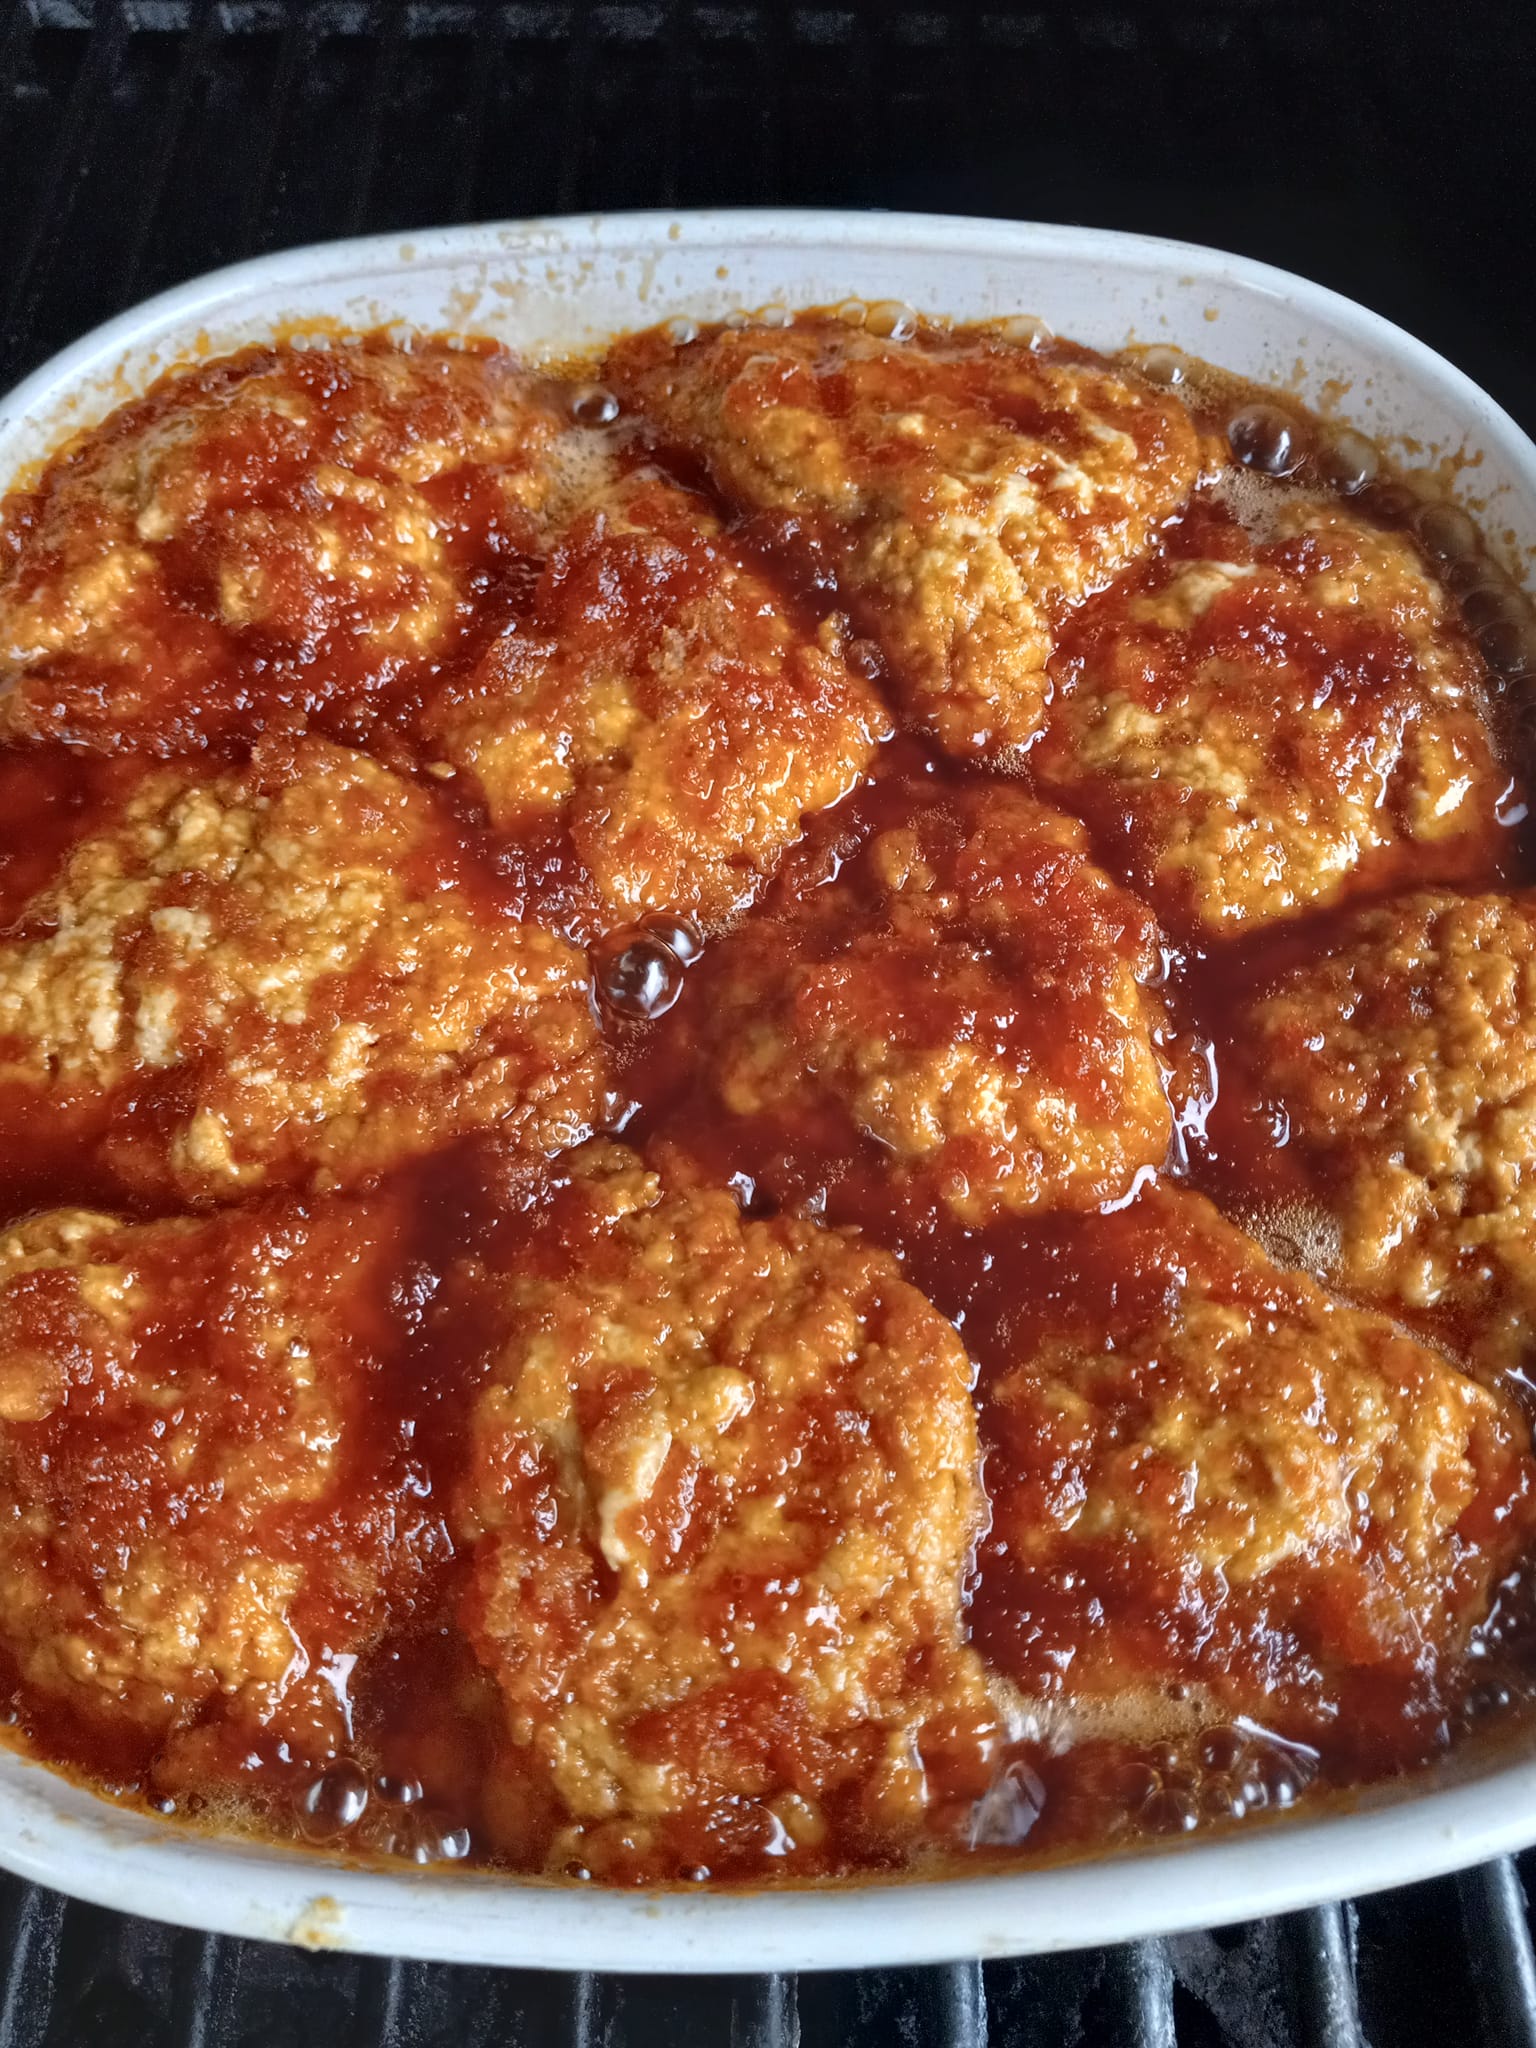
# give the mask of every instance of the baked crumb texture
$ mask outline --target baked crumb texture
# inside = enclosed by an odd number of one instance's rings
[[[0,941],[0,1120],[23,1126],[48,1106],[94,1135],[125,1184],[190,1201],[223,1201],[287,1180],[323,1187],[359,1180],[474,1128],[492,1126],[515,1143],[550,1152],[586,1136],[603,1100],[603,1065],[582,953],[554,931],[501,915],[429,789],[400,779],[366,756],[308,739],[263,741],[246,767],[211,776],[154,768],[117,816],[74,846],[57,881],[28,903],[12,936]]]
[[[537,584],[528,614],[509,625],[468,672],[445,681],[423,711],[427,750],[471,778],[497,830],[513,835],[566,835],[591,890],[591,925],[603,931],[665,909],[717,926],[750,904],[809,814],[847,796],[891,725],[874,687],[821,639],[727,534],[721,516],[700,496],[646,471],[595,493],[562,533]]]
[[[1144,907],[1093,864],[1082,825],[1002,781],[940,803],[919,783],[895,807],[904,822],[876,832],[833,882],[811,891],[786,915],[763,914],[725,944],[701,1012],[702,1053],[720,1109],[752,1122],[765,1149],[772,1134],[790,1154],[803,1142],[877,1160],[902,1192],[939,1200],[964,1223],[1055,1207],[1087,1209],[1128,1194],[1138,1171],[1164,1162],[1171,1118],[1152,1035],[1159,1015],[1145,984],[1157,968],[1157,926]]]
[[[1495,761],[1484,716],[1484,671],[1451,601],[1427,573],[1411,541],[1340,507],[1296,497],[1273,510],[1259,546],[1234,518],[1202,518],[1169,553],[1085,613],[1059,653],[1048,729],[1031,762],[1041,784],[1123,851],[1131,875],[1178,932],[1204,938],[1252,929],[1362,893],[1424,880],[1462,880],[1486,872],[1502,836],[1497,810],[1510,776]]]
[[[886,650],[904,708],[954,753],[991,755],[1030,740],[1042,723],[1054,631],[1075,606],[1139,555],[1188,496],[1198,469],[1197,438],[1179,401],[1098,360],[1054,359],[995,338],[930,336],[916,346],[832,321],[805,321],[786,329],[732,328],[678,344],[661,329],[617,345],[608,363],[615,385],[706,466],[733,503],[777,521],[779,538],[808,570],[823,561],[837,572],[854,613]]]
[[[379,1375],[391,1349],[385,1307],[402,1214],[391,1196],[136,1224],[86,1210],[46,1211],[0,1234],[0,1627],[18,1674],[63,1725],[190,1739],[202,1727],[233,1744],[289,1739],[300,1754],[323,1759],[346,1732],[336,1661],[350,1659],[377,1634],[392,1601],[404,1605],[429,1551],[429,1529],[415,1505],[421,1484],[399,1431],[378,1428]]]
[[[1536,1334],[1536,913],[1530,893],[1459,896],[1422,891],[1352,915],[1319,958],[1292,969],[1246,1007],[1241,1020],[1250,1080],[1288,1119],[1292,1148],[1307,1172],[1309,1197],[1328,1190],[1327,1271],[1348,1291],[1419,1323],[1468,1357],[1486,1379],[1525,1372]]]
[[[550,491],[549,452],[563,424],[547,395],[506,358],[428,344],[407,351],[380,343],[344,348],[255,348],[163,382],[142,402],[122,408],[51,467],[35,492],[8,501],[0,579],[0,667],[12,685],[0,711],[0,730],[13,737],[63,736],[77,745],[179,751],[285,712],[301,716],[331,699],[381,687],[400,667],[442,657],[466,632],[475,609],[476,575],[527,536]]]
[[[998,1719],[978,1659],[963,1643],[961,1584],[982,1515],[969,1361],[951,1326],[902,1280],[889,1253],[805,1221],[746,1222],[727,1192],[667,1192],[632,1154],[583,1159],[538,1248],[506,1282],[506,1340],[471,1419],[471,1471],[459,1497],[458,1532],[474,1551],[463,1622],[506,1703],[505,1799],[514,1840],[536,1819],[556,1868],[573,1861],[606,1876],[655,1864],[750,1867],[788,1842],[816,1863],[829,1835],[878,1861],[901,1855],[928,1829],[924,1737],[957,1742],[956,1716],[980,1755]]]
[[[268,345],[176,374],[78,440],[0,511],[0,1155],[14,1213],[0,1217],[0,1674],[39,1753],[156,1800],[218,1801],[257,1831],[623,1883],[831,1875],[1095,1846],[1385,1775],[1443,1751],[1519,1622],[1536,1471],[1518,1388],[1536,1342],[1536,934],[1498,689],[1449,595],[1385,496],[1344,501],[1239,470],[1212,409],[1070,344],[815,316],[627,336],[583,388],[476,343]]]
[[[1242,1717],[1339,1752],[1413,1759],[1434,1749],[1444,1708],[1440,1664],[1486,1612],[1490,1589],[1518,1558],[1532,1533],[1529,1427],[1510,1399],[1489,1392],[1383,1315],[1344,1304],[1302,1274],[1280,1270],[1200,1196],[1169,1189],[1106,1221],[1096,1257],[1112,1257],[1117,1288],[1066,1288],[1050,1328],[1020,1333],[984,1402],[993,1516],[982,1559],[983,1649],[1028,1692],[1107,1712],[1149,1686],[1194,1685],[1213,1719]]]

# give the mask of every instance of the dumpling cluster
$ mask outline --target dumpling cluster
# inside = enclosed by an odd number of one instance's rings
[[[1491,682],[1451,599],[1400,526],[1312,490],[1277,491],[1246,524],[1219,490],[1220,442],[1177,394],[1073,345],[809,316],[616,342],[600,409],[485,344],[267,345],[172,376],[69,447],[0,517],[0,880],[0,1171],[0,1652],[32,1739],[167,1795],[246,1784],[265,1812],[347,1832],[370,1800],[452,1799],[482,1856],[614,1880],[828,1874],[1071,1836],[1073,1745],[1086,1728],[1247,1721],[1357,1777],[1441,1742],[1467,1649],[1529,1537],[1536,1466],[1510,1389],[1536,1337],[1536,922],[1512,856]],[[393,1821],[364,1846],[426,1841]]]

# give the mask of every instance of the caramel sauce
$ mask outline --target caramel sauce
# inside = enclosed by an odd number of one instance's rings
[[[445,822],[424,889],[472,897],[488,916],[543,919],[590,947],[623,1140],[680,1184],[733,1188],[748,1218],[806,1217],[878,1243],[957,1330],[976,1368],[989,1491],[1001,1498],[1010,1442],[989,1403],[1004,1374],[1054,1331],[1155,1319],[1183,1250],[1162,1193],[1187,1184],[1233,1216],[1326,1210],[1328,1195],[1266,1100],[1234,1081],[1243,1002],[1289,968],[1317,957],[1360,905],[1421,883],[1506,890],[1536,882],[1536,854],[1512,765],[1497,817],[1428,864],[1396,847],[1362,861],[1347,897],[1229,938],[1195,932],[1159,891],[1155,850],[1107,809],[1084,808],[1096,860],[1161,920],[1149,968],[1147,926],[1124,921],[1120,956],[1151,1002],[1172,1131],[1167,1153],[1113,1203],[965,1221],[936,1176],[893,1174],[890,1151],[831,1097],[811,1091],[758,1116],[723,1109],[701,1056],[739,941],[658,915],[597,944],[589,875],[560,824],[492,825],[467,777],[437,781]],[[408,1511],[394,1537],[420,1560],[381,1632],[356,1655],[326,1645],[326,1616],[294,1618],[312,1656],[294,1708],[262,1734],[206,1711],[174,1754],[127,1721],[80,1714],[0,1660],[11,1720],[29,1750],[151,1809],[369,1855],[540,1871],[559,1817],[550,1794],[498,1774],[499,1696],[457,1625],[470,1560],[449,1531],[470,1412],[502,1336],[496,1284],[534,1245],[563,1165],[510,1160],[490,1134],[456,1139],[388,1175],[387,1285],[365,1307],[379,1375],[350,1453],[363,1488],[406,1461]],[[1015,1558],[998,1527],[983,1535],[968,1598],[972,1643],[1020,1688],[1023,1730],[932,1722],[921,1753],[934,1849],[913,1860],[951,1870],[1070,1854],[1238,1823],[1433,1761],[1472,1723],[1524,1703],[1524,1577],[1512,1572],[1470,1657],[1411,1672],[1362,1660],[1340,1677],[1274,1615],[1217,1598],[1195,1573],[1179,1585],[1135,1542],[1045,1575]],[[551,613],[600,653],[613,619],[679,603],[700,571],[684,545],[668,559],[540,561],[533,525],[482,474],[451,470],[420,485],[443,534],[456,595],[429,656],[368,647],[366,603],[342,612],[282,554],[266,602],[285,630],[230,646],[208,622],[208,562],[172,549],[154,641],[116,751],[19,738],[0,751],[0,915],[14,936],[27,905],[151,763],[183,756],[240,763],[259,735],[312,729],[428,781],[413,735],[424,702],[506,630],[536,632]],[[1029,750],[998,769],[955,760],[909,730],[883,746],[850,796],[808,822],[748,919],[775,919],[829,953],[857,938],[869,904],[845,884],[871,846],[925,808],[957,815],[979,792],[1036,785]],[[1227,603],[1210,635],[1212,659],[1284,658],[1287,681],[1345,705],[1327,744],[1347,756],[1411,680],[1413,649],[1394,625],[1360,615],[1286,622],[1258,588]],[[41,1114],[0,1074],[0,1169],[9,1217],[76,1203],[144,1219],[174,1208],[125,1186],[99,1150],[105,1108],[84,1095]],[[665,1854],[604,1873],[631,1882],[759,1881],[897,1867],[901,1859],[831,1801],[831,1832],[808,1854],[687,1814],[669,1828]],[[1154,550],[1062,626],[1058,665],[1071,665],[1124,631],[1125,603],[1187,560],[1305,569],[1308,541],[1269,543],[1203,490]],[[843,607],[827,550],[785,518],[738,516],[732,530],[805,634]],[[258,469],[274,506],[302,495],[314,455],[269,422],[215,442],[202,492]],[[779,1689],[760,1673],[726,1688],[696,1738],[811,1750]],[[969,1013],[977,1041],[1004,1063],[1042,1040],[1023,985]],[[694,1513],[681,1465],[666,1467],[648,1504],[647,1540],[670,1540],[685,1571]],[[1131,1711],[1073,1711],[1073,1660],[1106,1640]],[[621,468],[654,461],[688,490],[708,488],[698,464],[619,421],[613,458]],[[914,1039],[946,1030],[950,1009],[917,977],[882,996]],[[1409,533],[1417,502],[1386,472],[1347,502],[1385,531]],[[1215,435],[1244,392],[1203,371],[1186,390],[1202,430]],[[1015,400],[1002,423],[1082,452],[1082,425]],[[174,1080],[110,1105],[155,1144]],[[123,441],[164,419],[185,388],[173,380],[105,430]],[[1103,1027],[1093,995],[1051,1014],[1063,1056]],[[316,418],[342,402],[322,351],[295,360]],[[1311,466],[1293,481],[1319,489],[1326,431],[1284,401]],[[850,661],[884,684],[886,659],[842,621]],[[986,395],[985,371],[955,363],[955,402]],[[6,507],[13,546],[35,518],[36,494]],[[577,418],[609,426],[607,393],[579,397]],[[1497,679],[1489,679],[1489,728],[1507,759]],[[81,714],[91,737],[115,714],[104,695]],[[167,1512],[151,1491],[125,1541]],[[197,1357],[208,1334],[191,1326],[166,1338]],[[39,1342],[69,1346],[43,1303]],[[208,390],[250,363],[191,373]],[[1152,655],[1141,679],[1153,705],[1161,682]]]

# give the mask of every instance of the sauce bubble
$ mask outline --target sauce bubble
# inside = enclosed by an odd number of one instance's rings
[[[1052,330],[1047,323],[1037,317],[1029,315],[1016,315],[998,322],[996,330],[1002,338],[1033,350],[1041,347],[1053,338]]]
[[[1379,474],[1380,460],[1376,447],[1366,436],[1352,429],[1343,429],[1334,435],[1319,451],[1317,459],[1319,469],[1329,485],[1343,496],[1352,496],[1367,488]]]
[[[397,1778],[384,1773],[374,1779],[374,1791],[380,1799],[389,1804],[400,1806],[411,1806],[423,1798],[423,1788],[417,1780]]]
[[[1148,349],[1134,361],[1142,374],[1151,382],[1168,387],[1176,387],[1184,383],[1188,376],[1188,360],[1177,348],[1160,346]]]
[[[310,1841],[332,1840],[355,1825],[363,1816],[369,1804],[368,1778],[355,1763],[344,1760],[332,1765],[309,1785],[300,1800],[297,1817],[299,1829]]]
[[[915,311],[903,302],[891,300],[879,302],[869,307],[865,323],[869,331],[881,337],[900,342],[910,340],[916,335],[918,323]]]
[[[1228,425],[1228,442],[1236,458],[1246,467],[1275,478],[1290,476],[1301,466],[1302,452],[1292,422],[1275,407],[1253,405],[1234,415]]]
[[[1413,531],[1428,555],[1438,563],[1445,564],[1477,557],[1481,554],[1480,538],[1472,518],[1460,507],[1449,502],[1437,501],[1426,505],[1413,519]]]
[[[639,927],[626,935],[618,934],[594,959],[597,993],[603,1005],[621,1019],[644,1022],[667,1013],[681,994],[684,980],[684,964],[672,947],[656,934]]]
[[[599,384],[590,383],[577,386],[572,393],[569,402],[570,417],[578,426],[597,427],[609,425],[619,417],[621,408],[619,399],[612,391]]]
[[[648,914],[641,922],[641,929],[659,940],[686,966],[696,960],[704,951],[704,937],[698,926],[686,917],[669,912],[659,911]]]
[[[1146,1803],[1142,1811],[1142,1818],[1147,1826],[1159,1832],[1173,1834],[1193,1831],[1197,1827],[1199,1817],[1196,1803],[1189,1793],[1183,1790],[1169,1789],[1160,1792]]]

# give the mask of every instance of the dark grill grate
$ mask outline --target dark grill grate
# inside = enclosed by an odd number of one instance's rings
[[[357,231],[600,207],[777,203],[911,206],[1087,221],[1207,240],[1306,271],[1368,302],[1440,346],[1528,423],[1536,419],[1527,207],[1536,183],[1536,136],[1524,103],[1536,58],[1536,14],[1521,0],[1496,0],[1442,41],[1419,9],[1388,26],[1324,0],[1111,0],[1086,8],[1072,0],[934,0],[911,7],[870,0],[788,7],[756,0],[0,0],[0,206],[0,373],[10,379],[100,317],[183,276],[280,244]]]
[[[0,1881],[0,2042],[7,2048],[648,2048],[651,2043],[717,2043],[724,2048],[1081,2048],[1442,2048],[1449,2042],[1520,2048],[1536,2042],[1536,1986],[1524,1899],[1514,1865],[1501,1862],[1460,1879],[1236,1929],[1024,1962],[824,1975],[683,1979],[545,1975],[319,1955],[189,1933],[104,1913],[7,1880]]]
[[[1491,6],[1474,34],[1464,5],[1442,40],[1435,9],[1353,17],[1328,0],[1003,5],[1003,0],[918,5],[562,0],[33,0],[0,16],[0,386],[134,298],[222,262],[313,237],[594,207],[777,203],[906,206],[1094,222],[1207,240],[1303,270],[1375,306],[1445,350],[1523,420],[1536,426],[1528,219],[1536,181],[1536,129],[1524,102],[1536,55],[1536,13],[1522,0]],[[1417,2044],[1536,2048],[1536,1971],[1521,1876],[1508,1861],[1461,1878],[1239,1929],[1024,1963],[810,1977],[648,1981],[467,1970],[306,1954],[129,1921],[0,1879],[0,2048],[491,2048],[627,2048],[657,2040],[757,2048],[1101,2048],[1411,2048]]]

